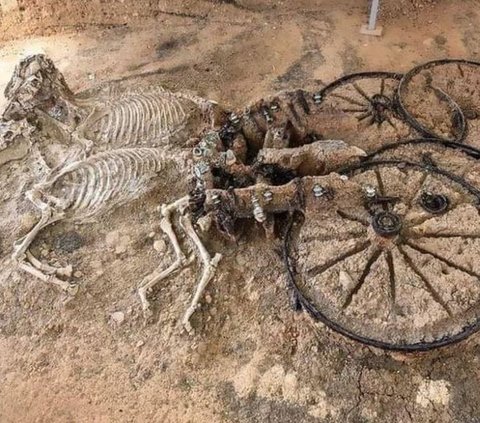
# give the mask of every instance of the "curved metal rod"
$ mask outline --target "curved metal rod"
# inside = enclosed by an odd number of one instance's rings
[[[425,63],[412,69],[404,75],[400,82],[397,90],[396,101],[400,111],[406,122],[422,134],[428,137],[431,137],[445,141],[461,142],[465,140],[468,130],[467,122],[460,106],[446,93],[432,86],[431,88],[446,102],[452,111],[452,121],[459,131],[459,134],[453,139],[442,137],[434,133],[432,129],[423,125],[411,115],[404,103],[403,94],[409,82],[418,74],[424,70],[433,68],[441,65],[453,63],[460,65],[462,64],[474,66],[480,66],[478,62],[459,59],[443,59]],[[463,72],[459,66],[459,68],[463,78]]]

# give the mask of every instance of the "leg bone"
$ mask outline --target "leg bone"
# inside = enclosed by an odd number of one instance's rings
[[[74,295],[77,289],[75,285],[58,279],[55,275],[62,275],[69,276],[70,267],[58,269],[40,262],[29,250],[30,245],[41,230],[55,221],[58,220],[52,216],[52,211],[50,207],[42,203],[37,202],[33,199],[36,205],[42,210],[42,214],[40,220],[28,234],[14,243],[14,252],[12,257],[18,264],[19,268],[31,274],[44,282],[53,284],[59,286],[70,295]]]
[[[172,226],[171,217],[172,213],[176,210],[182,209],[188,205],[188,197],[184,197],[175,202],[167,205],[162,205],[161,210],[163,217],[160,223],[160,227],[167,235],[175,253],[175,261],[167,268],[162,270],[160,267],[144,278],[139,287],[138,292],[144,314],[147,318],[150,313],[150,305],[147,299],[147,292],[158,283],[186,265],[187,260],[180,246]]]
[[[190,305],[185,314],[182,320],[182,323],[189,334],[194,332],[190,322],[190,318],[198,307],[200,299],[205,289],[209,282],[214,276],[218,264],[222,257],[222,255],[218,253],[212,258],[204,246],[193,227],[191,220],[189,216],[186,216],[181,219],[181,223],[185,231],[197,248],[201,259],[203,263],[203,268],[201,277]]]
[[[41,271],[32,266],[31,264],[24,261],[18,263],[18,267],[36,277],[44,282],[56,285],[66,292],[69,296],[73,296],[77,293],[78,287],[76,284],[67,282],[59,279],[52,275],[47,275]]]

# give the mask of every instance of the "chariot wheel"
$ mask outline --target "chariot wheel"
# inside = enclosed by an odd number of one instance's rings
[[[348,75],[333,82],[314,94],[313,99],[317,106],[317,112],[331,117],[324,120],[320,134],[325,139],[341,139],[366,151],[370,152],[386,144],[393,143],[406,138],[412,134],[412,129],[404,120],[403,116],[398,112],[396,102],[396,91],[403,75],[386,72],[367,72]]]
[[[405,351],[427,350],[459,341],[480,329],[480,218],[478,210],[480,191],[461,178],[435,167],[406,161],[383,160],[363,163],[345,169],[341,172],[363,197],[358,201],[346,201],[342,204],[325,197],[318,201],[332,201],[332,207],[316,214],[306,210],[301,224],[289,226],[285,239],[285,260],[290,282],[299,304],[316,319],[338,332],[360,342],[385,349]]]
[[[447,59],[433,61],[417,66],[405,74],[398,88],[398,104],[400,109],[408,122],[423,135],[449,141],[463,142],[480,147],[480,106],[478,99],[480,92],[480,63],[463,60]]]

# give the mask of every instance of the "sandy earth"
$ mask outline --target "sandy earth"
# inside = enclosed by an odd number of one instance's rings
[[[0,358],[0,422],[462,422],[476,422],[480,417],[479,337],[474,336],[461,344],[430,353],[406,356],[375,350],[347,340],[289,309],[282,265],[272,245],[252,224],[237,247],[216,239],[208,243],[210,251],[221,251],[225,256],[193,322],[198,331],[192,338],[181,331],[178,322],[194,288],[198,265],[192,265],[157,288],[153,295],[154,319],[145,325],[134,289],[143,276],[159,265],[167,265],[173,259],[158,225],[156,205],[171,200],[186,187],[171,174],[154,193],[100,221],[81,226],[60,224],[44,232],[36,243],[35,252],[51,263],[73,264],[82,287],[76,299],[63,306],[61,293],[15,270],[9,258],[12,243],[32,222],[32,209],[20,195],[30,182],[29,160],[5,166],[0,174]],[[238,106],[281,89],[299,87],[313,89],[343,74],[363,70],[403,71],[422,61],[443,57],[480,58],[478,27],[480,20],[479,1],[416,2],[426,6],[409,8],[406,16],[390,8],[383,38],[366,38],[357,32],[365,19],[366,5],[357,0],[274,2],[269,0],[205,1],[146,1],[92,2],[86,8],[83,1],[65,5],[53,0],[19,2],[24,11],[1,17],[0,84],[3,89],[18,59],[28,53],[44,52],[55,61],[75,91],[109,79],[162,83],[172,89],[189,89],[227,105]]]

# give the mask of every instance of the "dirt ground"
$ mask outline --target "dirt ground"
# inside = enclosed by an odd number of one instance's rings
[[[386,353],[348,340],[290,309],[282,264],[271,241],[266,240],[254,225],[248,226],[238,246],[210,237],[209,251],[221,251],[224,257],[193,322],[197,333],[192,337],[181,331],[178,323],[195,287],[199,264],[194,264],[168,280],[152,293],[154,320],[145,325],[135,290],[141,278],[158,266],[167,266],[173,257],[159,228],[157,205],[174,199],[186,188],[179,175],[168,175],[157,191],[99,221],[80,226],[60,224],[46,230],[35,245],[35,253],[50,263],[73,264],[81,288],[77,297],[64,306],[61,293],[16,270],[10,259],[12,242],[33,222],[33,209],[21,195],[31,181],[29,160],[5,165],[0,175],[0,422],[364,422],[447,422],[472,423],[480,421],[480,339],[477,335],[457,345],[432,352],[412,355]],[[282,89],[314,89],[346,73],[365,70],[404,71],[421,62],[446,57],[480,60],[480,1],[405,2],[405,14],[388,2],[384,14],[384,37],[371,39],[357,32],[366,19],[367,2],[355,0],[280,1],[264,0],[170,1],[115,1],[72,2],[19,0],[21,10],[1,16],[0,88],[4,88],[19,58],[30,53],[45,53],[54,60],[74,90],[82,90],[109,79],[160,84],[175,90],[189,90],[235,108]]]

